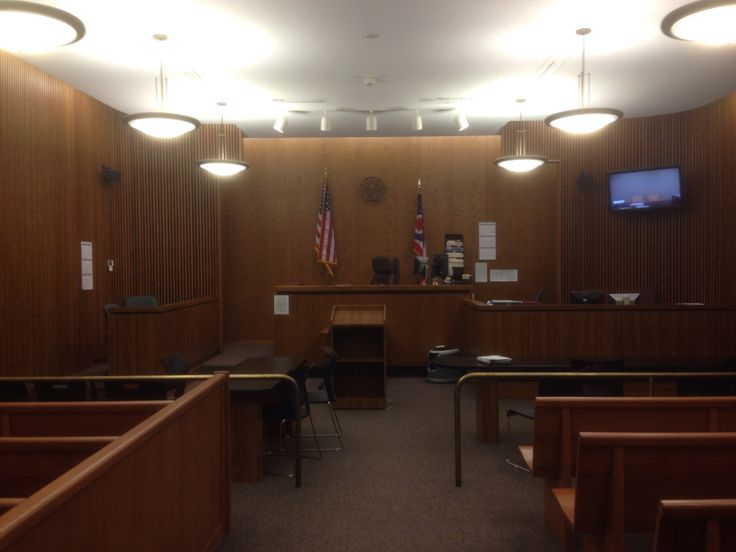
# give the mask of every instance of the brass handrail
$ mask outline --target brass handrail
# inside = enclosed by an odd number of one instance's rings
[[[93,375],[79,376],[0,376],[0,382],[42,382],[47,381],[62,382],[67,381],[71,382],[80,381],[86,382],[109,381],[186,380],[204,380],[219,372],[227,372],[226,367],[211,374],[163,375],[140,375],[118,376]],[[228,374],[228,378],[236,380],[279,380],[288,382],[293,387],[293,395],[295,402],[295,433],[294,458],[295,486],[299,489],[302,485],[301,454],[301,418],[299,414],[301,410],[301,395],[298,384],[294,378],[285,374]]]
[[[660,371],[634,372],[616,371],[618,372],[469,372],[460,377],[455,386],[454,397],[455,487],[462,487],[461,428],[461,390],[466,381],[481,379],[536,379],[549,377],[563,379],[583,378],[588,379],[614,378],[649,379],[649,391],[651,397],[653,378],[686,378],[703,377],[707,378],[726,377],[736,377],[736,372],[732,371],[698,372],[664,372]]]

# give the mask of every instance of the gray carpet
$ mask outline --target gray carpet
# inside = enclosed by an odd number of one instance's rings
[[[234,484],[232,488],[232,531],[218,548],[219,552],[254,551],[442,551],[557,552],[559,547],[543,524],[542,481],[505,465],[505,444],[481,445],[474,437],[474,393],[471,385],[464,390],[463,488],[454,487],[453,434],[452,427],[453,385],[428,384],[421,378],[389,378],[390,409],[382,411],[359,410],[339,411],[345,434],[343,451],[324,453],[322,460],[304,459],[302,489],[295,489],[291,478],[270,475],[258,484]],[[267,469],[287,473],[293,467],[289,458],[266,458]],[[324,406],[313,407],[318,430],[325,433],[331,428]],[[515,427],[525,427],[526,435],[512,435],[513,440],[531,441],[531,425],[518,420]],[[651,550],[650,540],[628,549]]]

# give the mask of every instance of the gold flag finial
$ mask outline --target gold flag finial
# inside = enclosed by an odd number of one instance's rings
[[[417,187],[418,191],[422,190],[421,189],[421,178],[418,178]]]
[[[326,167],[324,167],[323,173],[325,177],[329,176],[329,172],[330,172],[328,168]]]

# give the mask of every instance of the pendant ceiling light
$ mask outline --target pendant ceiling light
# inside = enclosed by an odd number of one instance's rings
[[[40,51],[52,49],[59,46],[64,46],[79,41],[85,34],[85,27],[81,20],[69,13],[53,7],[24,1],[0,1],[0,48],[10,51]]]
[[[578,77],[579,99],[578,109],[559,112],[549,116],[545,120],[545,124],[572,134],[585,134],[594,132],[614,122],[623,116],[623,112],[617,109],[609,108],[595,108],[587,107],[590,102],[590,74],[586,73],[585,62],[585,37],[592,31],[588,28],[580,28],[575,33],[582,37],[582,69]]]
[[[505,156],[496,159],[495,164],[502,168],[512,172],[528,172],[546,163],[547,158],[543,156],[526,154],[525,133],[521,109],[520,108],[519,123],[519,127],[516,131],[515,155]],[[525,101],[525,99],[516,99],[517,103],[521,106]]]
[[[160,111],[139,113],[126,116],[124,120],[128,125],[150,136],[158,138],[174,138],[196,129],[200,126],[200,122],[196,119],[188,116],[164,112],[164,105],[167,89],[167,81],[164,77],[162,61],[159,65],[159,75],[155,78],[156,98],[159,105]],[[158,41],[165,41],[168,37],[162,34],[156,34],[152,37]]]
[[[698,42],[709,45],[717,45],[736,44],[736,0],[708,0],[694,2],[681,7],[668,14],[661,23],[661,29],[666,35],[679,40]]]
[[[219,159],[209,159],[198,161],[197,165],[211,174],[218,176],[231,176],[241,172],[249,168],[249,164],[243,161],[237,160],[225,159],[225,149],[224,140],[225,136],[224,119],[224,108],[227,104],[223,102],[218,102],[218,106],[222,109],[220,124],[218,130],[218,138],[220,155]]]

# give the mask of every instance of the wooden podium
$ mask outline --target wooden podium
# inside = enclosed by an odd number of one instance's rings
[[[335,305],[332,310],[330,331],[331,343],[339,358],[339,364],[335,374],[335,384],[338,408],[386,408],[386,364],[385,333],[386,305]]]

